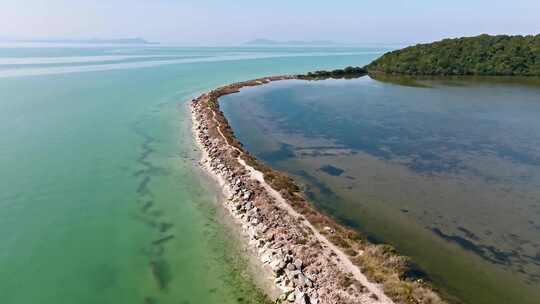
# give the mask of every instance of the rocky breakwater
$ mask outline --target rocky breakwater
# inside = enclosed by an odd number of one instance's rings
[[[200,97],[192,102],[192,113],[196,139],[203,151],[202,165],[217,178],[224,190],[226,198],[224,204],[229,212],[241,226],[251,246],[255,249],[262,264],[272,269],[275,285],[284,292],[276,301],[283,303],[313,304],[332,303],[393,303],[381,291],[377,285],[368,286],[357,280],[342,260],[343,256],[336,253],[334,248],[321,239],[304,217],[283,205],[282,198],[268,190],[268,186],[255,177],[257,172],[240,158],[243,151],[229,144],[221,129],[222,127],[212,108],[212,92]],[[255,80],[250,84],[257,85],[270,79]],[[226,91],[234,91],[238,86],[221,88]]]
[[[339,77],[340,73],[334,72],[329,76],[322,72],[309,75],[283,76],[271,77],[236,83],[221,87],[194,99],[191,104],[194,136],[203,153],[201,164],[221,185],[225,196],[223,204],[242,229],[250,246],[256,253],[262,267],[271,269],[274,276],[273,284],[283,292],[275,303],[346,304],[350,303],[383,304],[446,304],[425,280],[407,277],[409,259],[398,254],[391,246],[371,244],[356,233],[317,211],[306,201],[299,188],[289,177],[266,166],[243,149],[242,145],[236,138],[224,115],[219,109],[219,97],[237,92],[244,87],[262,85],[269,82],[289,79],[316,80]]]

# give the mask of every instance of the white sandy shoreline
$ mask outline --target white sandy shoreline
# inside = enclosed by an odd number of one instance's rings
[[[272,271],[269,267],[265,267],[260,261],[256,251],[249,244],[246,233],[242,228],[241,223],[228,215],[229,219],[225,222],[230,226],[234,233],[237,233],[249,263],[248,274],[254,279],[255,283],[269,298],[274,299],[279,297],[282,293],[280,289],[274,284]],[[230,187],[227,186],[225,179],[221,176],[212,172],[209,161],[210,159],[208,153],[204,148],[200,140],[196,135],[196,131],[199,123],[194,117],[193,113],[190,105],[189,109],[191,113],[192,128],[191,128],[194,141],[201,153],[199,161],[197,163],[202,170],[202,173],[209,177],[215,184],[220,192],[217,198],[219,205],[224,208],[224,203],[231,194]],[[224,211],[228,212],[225,207]]]

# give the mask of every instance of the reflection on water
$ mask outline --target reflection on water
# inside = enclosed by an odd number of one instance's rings
[[[306,193],[320,207],[375,240],[393,243],[405,253],[412,256],[433,280],[449,292],[470,303],[534,303],[532,296],[540,297],[540,126],[540,82],[533,80],[522,81],[463,79],[385,80],[379,81],[366,77],[357,80],[295,81],[278,82],[261,87],[246,89],[239,93],[222,98],[222,107],[238,137],[250,151],[268,163],[297,177],[305,186]]]

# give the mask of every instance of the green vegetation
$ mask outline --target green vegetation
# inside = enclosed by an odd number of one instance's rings
[[[428,44],[422,44],[387,53],[367,66],[370,73],[402,74],[411,75],[458,75],[507,76],[540,76],[540,34],[535,36],[510,36],[504,35],[492,36],[483,34],[479,36],[454,39],[448,39]]]
[[[349,66],[344,69],[338,69],[330,71],[320,71],[310,72],[305,75],[299,75],[298,78],[303,79],[322,79],[333,78],[337,79],[344,78],[355,78],[363,76],[367,74],[367,70],[362,67],[353,67]]]

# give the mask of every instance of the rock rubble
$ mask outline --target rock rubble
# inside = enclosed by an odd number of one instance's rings
[[[274,276],[274,283],[284,293],[275,301],[279,303],[318,304],[379,303],[367,289],[342,267],[335,253],[318,239],[303,218],[296,217],[277,204],[275,200],[238,160],[239,150],[229,144],[220,132],[219,122],[215,120],[214,113],[208,105],[209,94],[205,94],[192,102],[191,107],[196,139],[206,156],[201,161],[201,165],[221,180],[226,196],[224,206],[241,227],[247,238],[250,246],[255,249],[262,264],[271,269]]]

